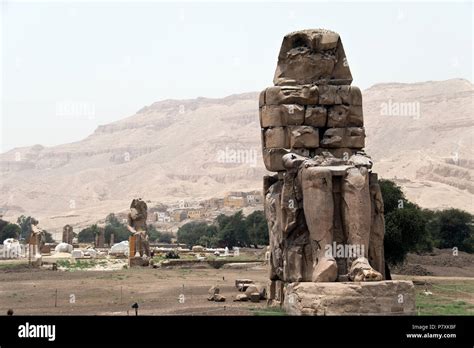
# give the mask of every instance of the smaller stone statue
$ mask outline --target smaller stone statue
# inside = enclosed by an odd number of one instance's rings
[[[45,239],[44,232],[38,225],[39,221],[33,218],[32,218],[30,224],[31,222],[30,229],[30,237],[29,242],[30,250],[30,255],[35,257],[36,258],[40,258],[41,256],[41,250],[45,243]]]
[[[127,229],[131,232],[134,237],[135,241],[135,255],[130,255],[130,257],[138,257],[149,258],[151,254],[150,253],[147,231],[147,206],[145,202],[140,198],[133,200],[130,206],[130,211],[128,215]]]

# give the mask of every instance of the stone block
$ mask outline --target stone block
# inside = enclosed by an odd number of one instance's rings
[[[358,106],[352,105],[349,108],[348,122],[348,126],[358,127],[362,127],[363,125],[363,113],[362,106]]]
[[[82,250],[72,250],[71,255],[74,258],[83,258],[84,256],[84,254]]]
[[[327,151],[337,158],[344,159],[342,160],[347,160],[354,154],[359,150],[358,149],[342,148],[320,148],[315,151],[315,155],[320,155],[323,151]]]
[[[280,106],[274,105],[265,105],[259,110],[260,120],[260,124],[262,128],[273,127],[279,127],[286,126],[285,121],[282,114],[280,110]]]
[[[258,292],[254,292],[250,294],[251,295],[246,297],[249,297],[250,301],[254,303],[258,303],[260,300],[260,293]]]
[[[277,127],[273,128],[269,128],[264,131],[265,144],[265,148],[269,149],[276,148],[289,148],[289,140],[287,134],[287,129],[284,127]]]
[[[324,105],[334,105],[336,100],[337,88],[337,86],[329,85],[323,85],[319,87],[319,104]]]
[[[356,149],[362,149],[365,145],[365,133],[364,128],[360,127],[349,127],[345,128],[330,128],[326,130],[320,143],[321,147],[334,148],[344,148],[344,147]]]
[[[275,86],[267,88],[265,95],[265,99],[266,105],[294,104],[305,105],[311,105],[318,104],[319,95],[318,86]]]
[[[253,280],[245,278],[246,279],[236,279],[235,282],[235,287],[238,288],[243,284],[247,285],[249,284],[253,284],[254,282]]]
[[[265,166],[268,171],[274,171],[274,172],[286,170],[284,169],[282,158],[284,155],[289,153],[289,149],[279,148],[272,148],[270,149],[263,149],[263,158]]]
[[[213,287],[212,285],[208,291],[208,294],[211,295],[219,294],[220,290],[220,288],[218,286],[214,285]]]
[[[321,34],[321,36],[318,47],[321,50],[328,50],[335,49],[337,46],[339,39],[339,34],[332,32],[328,31]]]
[[[259,95],[259,108],[262,108],[265,104],[265,96],[266,90],[263,90]]]
[[[302,125],[304,121],[305,117],[305,110],[304,106],[295,104],[284,104],[286,105],[281,105],[280,108],[282,115],[283,119],[286,120],[286,125]]]
[[[350,110],[349,106],[343,105],[336,105],[328,108],[328,114],[327,127],[334,127],[332,128],[344,127],[348,126],[348,118]]]
[[[319,136],[318,129],[310,126],[293,126],[289,127],[290,133],[290,148],[315,148],[319,147]]]
[[[325,127],[327,122],[327,109],[323,106],[307,106],[305,113],[305,115],[304,124],[310,126],[317,127],[315,128],[321,127]]]
[[[410,281],[397,280],[395,281],[357,282],[331,282],[315,283],[311,282],[291,283],[287,285],[283,307],[288,314],[296,315],[416,315],[414,284]]]
[[[129,266],[130,268],[135,267],[144,267],[149,265],[149,260],[136,256],[138,257],[133,257],[129,258]]]
[[[225,296],[224,296],[220,294],[216,294],[214,295],[213,296],[213,300],[216,302],[225,302],[226,300]]]
[[[236,296],[234,300],[234,302],[240,302],[238,301],[244,302],[249,300],[248,296],[245,294],[240,294],[236,295]]]
[[[248,286],[246,290],[245,289],[245,293],[248,297],[249,296],[253,293],[257,292],[258,294],[258,286],[255,284],[248,284]]]
[[[283,104],[281,105],[266,105],[260,109],[260,119],[261,127],[278,127],[290,125],[299,125],[303,124],[305,116],[305,110],[304,106],[296,104]]]
[[[361,92],[359,88],[355,86],[351,86],[350,88],[351,100],[351,105],[360,106],[362,106],[362,96]]]
[[[335,104],[342,104],[349,105],[351,104],[351,100],[350,87],[352,86],[347,85],[337,86],[336,98],[335,99]]]

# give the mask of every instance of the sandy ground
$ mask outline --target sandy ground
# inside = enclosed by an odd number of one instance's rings
[[[235,302],[231,301],[238,293],[235,287],[235,279],[240,278],[249,278],[257,282],[265,283],[267,279],[267,271],[262,267],[244,270],[214,269],[168,269],[136,268],[117,271],[75,271],[71,272],[43,270],[0,271],[0,315],[5,314],[10,307],[18,315],[127,315],[127,311],[134,315],[131,305],[137,301],[139,305],[139,314],[150,315],[253,315],[255,310],[266,308],[266,303]],[[207,300],[208,290],[213,285],[219,285],[221,294],[226,297],[226,302],[211,302]],[[56,291],[57,289],[57,303],[55,307]]]

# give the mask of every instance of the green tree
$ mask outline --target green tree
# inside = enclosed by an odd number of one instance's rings
[[[147,233],[148,231],[149,240],[154,242],[159,241],[160,237],[161,237],[162,233],[157,230],[156,227],[150,224],[149,226],[148,224]]]
[[[217,217],[218,227],[218,232],[219,246],[226,246],[230,248],[234,246],[245,247],[250,245],[250,239],[246,227],[245,222],[242,211],[238,211],[238,212],[230,216],[225,217],[221,215]]]
[[[95,241],[95,237],[98,232],[99,234],[99,227],[95,224],[91,226],[80,231],[78,235],[78,241],[81,243],[91,243]]]
[[[51,243],[55,242],[53,238],[52,239],[52,234],[48,232],[45,230],[43,230],[45,241],[47,243]]]
[[[417,251],[417,247],[422,240],[425,232],[426,221],[421,210],[413,207],[401,208],[393,211],[385,216],[386,225],[384,241],[385,257],[387,262],[392,265],[403,262],[408,252],[413,251]]]
[[[187,244],[188,248],[198,244],[199,241],[202,236],[205,236],[213,232],[205,222],[192,221],[192,222],[187,223],[179,228],[177,234],[177,238],[179,243]]]
[[[168,244],[172,243],[172,238],[175,236],[172,233],[168,232],[165,232],[161,233],[158,239],[158,242],[163,243],[168,243]]]
[[[21,229],[17,224],[7,223],[2,229],[0,232],[0,243],[3,243],[4,240],[9,238],[13,238],[18,239],[20,235],[21,231]]]
[[[456,247],[460,250],[468,252],[474,252],[473,235],[473,215],[467,212],[457,209],[448,209],[436,213],[435,218],[436,224],[433,229],[433,234],[434,234],[438,244],[437,246],[441,248],[451,248]]]
[[[115,243],[128,240],[130,233],[124,224],[118,219],[114,213],[110,213],[105,219],[106,224],[104,233],[105,241],[106,243],[110,244],[112,233],[114,236],[114,241]]]
[[[385,227],[384,246],[385,257],[387,262],[392,265],[403,262],[406,256],[409,251],[416,251],[421,248],[424,249],[430,249],[431,241],[430,235],[426,233],[427,218],[427,214],[423,211],[415,204],[407,200],[401,188],[392,181],[388,180],[381,180],[379,181],[384,202]]]
[[[31,222],[32,218],[31,216],[27,216],[21,215],[17,220],[17,224],[21,227],[21,232],[19,238],[21,239],[28,240],[31,232]]]
[[[263,211],[255,211],[246,217],[245,222],[245,227],[247,231],[249,238],[251,244],[256,248],[260,245],[269,245],[269,235],[267,222],[265,217]]]

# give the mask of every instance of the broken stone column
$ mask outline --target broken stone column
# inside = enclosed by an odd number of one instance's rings
[[[95,248],[104,248],[105,246],[105,230],[102,226],[98,228],[98,232],[95,236],[95,244],[94,242]]]
[[[277,174],[264,176],[265,212],[270,235],[269,286],[270,301],[284,303],[284,291],[276,291],[281,287],[286,290],[288,284],[296,282],[383,281],[385,265],[383,249],[384,228],[383,203],[376,173],[372,173],[372,161],[364,151],[365,139],[362,105],[362,95],[360,89],[351,85],[352,77],[341,40],[337,33],[322,29],[293,32],[284,37],[274,78],[274,86],[266,89],[260,95],[259,103],[263,153],[263,159],[267,170]]]
[[[112,247],[114,244],[114,233],[112,233],[111,232],[110,237],[109,247]]]
[[[62,242],[73,245],[73,240],[74,236],[73,227],[69,225],[66,225],[63,227]]]

